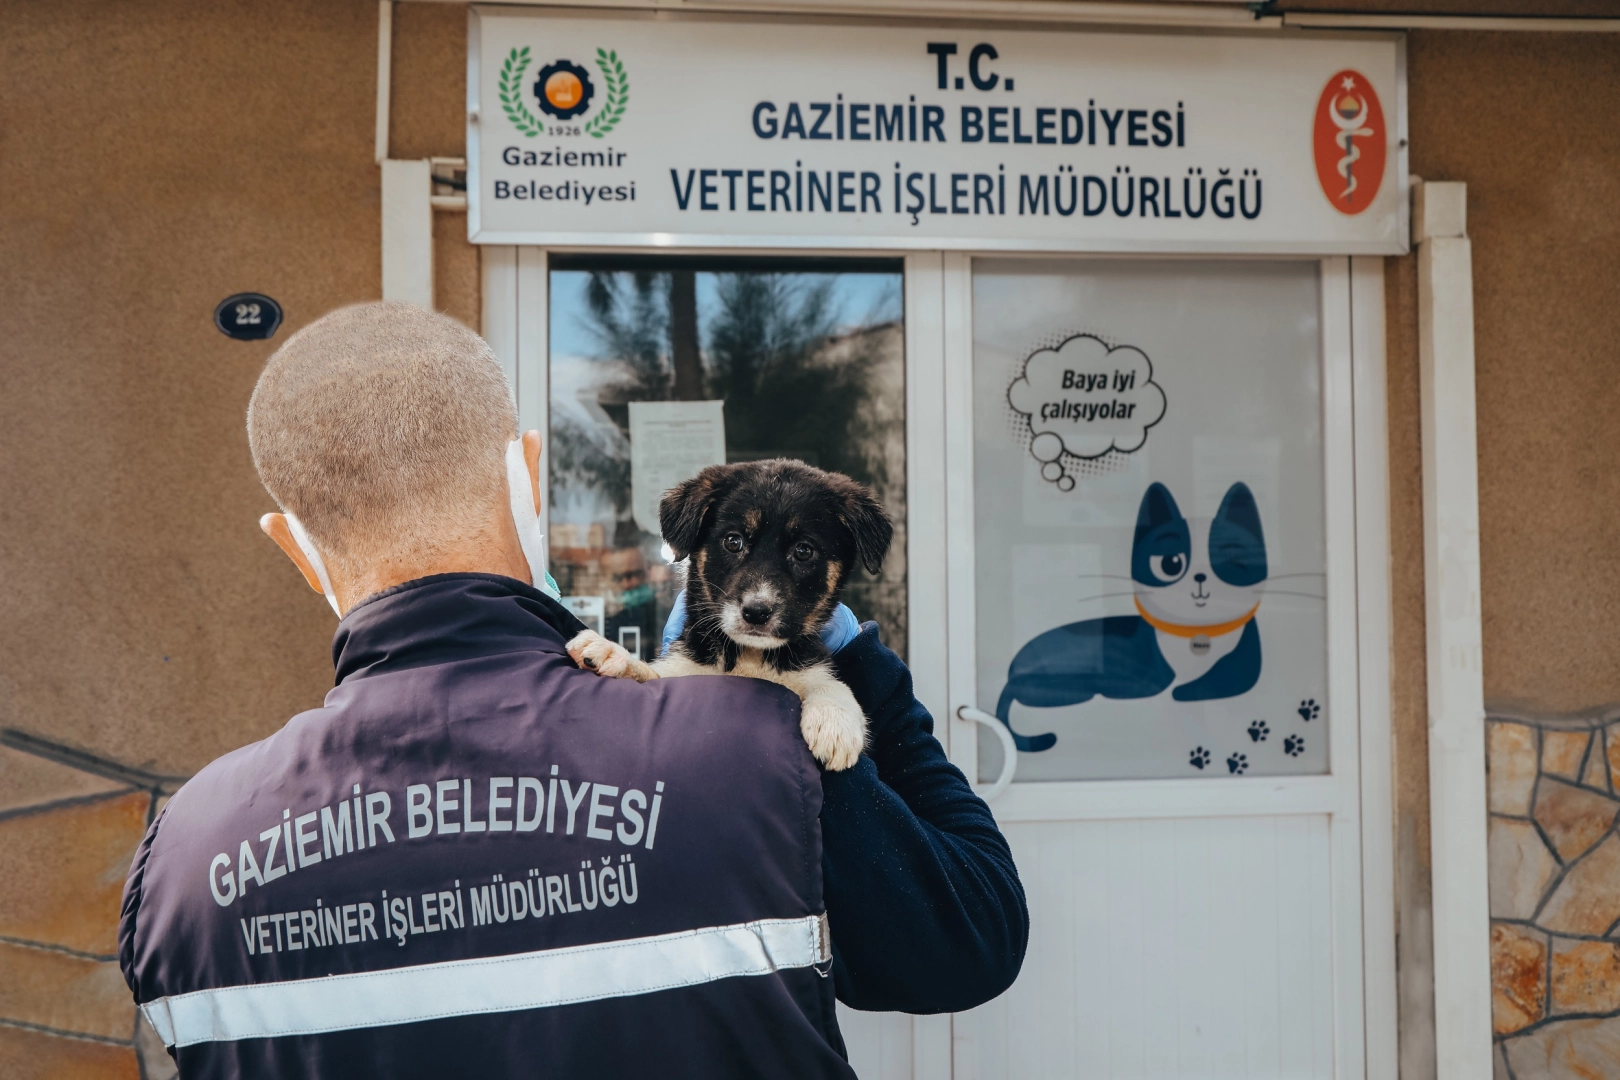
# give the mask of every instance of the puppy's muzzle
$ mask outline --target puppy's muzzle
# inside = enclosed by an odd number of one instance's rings
[[[722,606],[722,629],[732,639],[742,645],[759,648],[775,648],[785,643],[779,627],[779,612],[775,597],[766,590],[751,590],[742,597],[740,602],[729,602]]]

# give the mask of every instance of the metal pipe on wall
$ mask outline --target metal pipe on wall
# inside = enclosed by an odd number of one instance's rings
[[[1439,1080],[1464,1080],[1492,1074],[1492,1015],[1487,860],[1487,833],[1474,335],[1470,241],[1466,233],[1466,184],[1425,183],[1414,186],[1414,237],[1418,251],[1418,269],[1431,838],[1436,1062]]]
[[[430,308],[434,308],[431,178],[430,163],[424,160],[386,160],[381,163],[381,197],[382,299],[408,302]]]
[[[432,222],[433,206],[431,161],[395,161],[388,158],[389,142],[393,0],[379,0],[378,16],[375,156],[381,170],[381,293],[383,300],[398,300],[432,308],[434,304]]]
[[[1609,33],[1620,32],[1620,19],[1591,17],[1479,16],[1461,15],[1418,15],[1393,12],[1380,13],[1288,12],[1281,16],[1283,26],[1317,29],[1490,31],[1494,32],[1544,32]]]
[[[388,159],[390,112],[391,78],[391,45],[393,14],[393,0],[379,0],[379,16],[375,132],[375,160],[379,165]]]

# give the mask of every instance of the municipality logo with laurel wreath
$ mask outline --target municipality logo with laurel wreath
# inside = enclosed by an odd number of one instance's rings
[[[580,130],[595,138],[604,138],[623,118],[629,95],[629,84],[624,65],[614,50],[596,49],[595,65],[600,74],[603,93],[593,112],[597,89],[591,73],[586,67],[567,59],[559,59],[540,67],[532,83],[526,84],[525,78],[532,60],[530,47],[511,49],[501,69],[498,88],[503,110],[511,123],[526,137],[533,138],[545,132],[545,122],[529,108],[529,100],[536,102],[541,113],[551,118],[555,126],[587,116]]]

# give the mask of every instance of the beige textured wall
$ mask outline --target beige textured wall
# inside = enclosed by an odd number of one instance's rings
[[[380,295],[379,177],[374,155],[377,6],[372,0],[20,3],[0,5],[0,501],[0,726],[88,752],[100,761],[59,763],[0,744],[0,1076],[137,1076],[132,1007],[112,957],[123,871],[162,793],[115,765],[184,776],[224,752],[276,730],[292,713],[318,704],[330,684],[331,614],[255,525],[274,505],[255,480],[244,434],[245,405],[264,359],[293,331],[334,307]],[[457,5],[401,5],[394,33],[393,156],[462,156],[466,11]],[[437,214],[435,224],[438,305],[476,328],[479,314],[478,252],[465,242],[465,215]],[[232,342],[211,325],[216,302],[244,289],[265,292],[283,304],[288,320],[270,343]]]
[[[285,335],[329,308],[378,295],[379,190],[371,153],[376,6],[313,1],[267,9],[257,4],[36,5],[7,15],[3,97],[18,110],[0,155],[0,243],[16,256],[0,260],[0,326],[8,391],[0,400],[0,455],[8,464],[0,563],[12,587],[0,633],[0,713],[5,724],[159,771],[193,771],[221,752],[265,733],[316,699],[328,677],[323,624],[330,615],[289,589],[281,558],[256,530],[256,517],[274,507],[254,479],[243,426],[246,402],[263,361]],[[245,343],[225,339],[211,324],[211,310],[226,294],[251,288],[280,300],[289,320],[273,342]]]
[[[1620,640],[1613,613],[1620,609],[1620,576],[1604,569],[1620,545],[1620,448],[1613,435],[1620,402],[1620,149],[1620,38],[1612,34],[1448,34],[1418,31],[1409,38],[1412,171],[1428,179],[1466,181],[1474,260],[1485,693],[1492,711],[1583,712],[1620,706]],[[1415,270],[1409,260],[1391,260],[1392,414],[1411,430],[1391,437],[1397,467],[1416,479],[1418,463],[1399,456],[1417,451]],[[1421,589],[1421,506],[1414,502],[1417,577]]]
[[[0,351],[7,391],[0,395],[0,459],[6,462],[0,511],[0,567],[10,585],[0,636],[0,723],[160,772],[191,772],[224,751],[274,730],[289,714],[316,703],[330,682],[329,613],[314,597],[289,588],[289,566],[257,530],[256,517],[274,506],[254,479],[243,427],[246,402],[263,360],[291,332],[335,306],[379,296],[379,178],[373,159],[376,11],[370,1],[9,6],[0,38],[0,94],[12,115],[0,130]],[[461,155],[466,12],[451,5],[402,5],[395,31],[394,156]],[[436,228],[441,307],[477,327],[477,253],[465,241],[465,217],[441,213]],[[229,341],[211,325],[212,307],[231,291],[263,291],[283,303],[288,322],[270,343]]]
[[[1612,614],[1620,608],[1620,575],[1605,570],[1620,546],[1620,449],[1611,432],[1620,403],[1620,153],[1620,39],[1614,35],[1420,32],[1408,39],[1411,169],[1425,179],[1465,181],[1474,260],[1485,693],[1489,710],[1546,715],[1607,711],[1620,705],[1620,638]],[[1422,495],[1415,257],[1388,260],[1386,274],[1394,611],[1394,754],[1403,1078],[1433,1076]]]

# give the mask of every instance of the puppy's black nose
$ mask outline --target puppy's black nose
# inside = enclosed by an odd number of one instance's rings
[[[769,622],[773,614],[772,610],[768,605],[758,602],[746,604],[742,609],[742,616],[747,623],[754,626],[761,626]]]
[[[1207,575],[1201,572],[1194,575],[1194,581],[1201,584],[1207,580]]]

